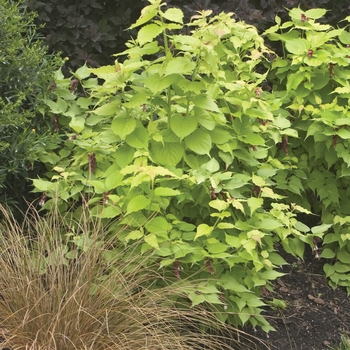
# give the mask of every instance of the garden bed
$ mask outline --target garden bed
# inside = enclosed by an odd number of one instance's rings
[[[278,279],[275,284],[273,297],[284,300],[288,307],[284,310],[269,310],[266,314],[268,319],[275,328],[277,332],[270,332],[269,337],[258,331],[256,335],[266,340],[272,350],[315,350],[338,349],[342,334],[350,334],[350,299],[344,289],[340,287],[334,290],[329,286],[323,271],[324,259],[317,260],[310,253],[303,261],[292,258],[284,257],[291,263],[283,268],[286,275]],[[268,298],[273,298],[269,294]]]

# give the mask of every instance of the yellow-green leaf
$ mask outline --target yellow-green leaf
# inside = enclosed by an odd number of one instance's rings
[[[196,233],[195,240],[200,237],[203,236],[209,236],[213,230],[213,227],[206,224],[200,224],[197,228]]]

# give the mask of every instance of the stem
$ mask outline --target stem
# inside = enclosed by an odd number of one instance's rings
[[[195,68],[192,73],[191,78],[191,82],[193,82],[195,77],[197,73],[199,63],[199,59],[200,55],[201,52],[200,51],[198,55],[197,53],[196,61],[197,63]],[[192,95],[192,91],[188,91],[187,94],[187,101],[186,112],[186,116],[187,116],[189,111],[190,101]]]
[[[170,127],[171,113],[171,89],[170,85],[167,89],[167,100],[168,112],[167,110],[168,118],[168,128]]]
[[[166,27],[162,17],[160,15],[160,18],[162,25],[164,29],[162,35],[163,33],[164,48],[166,59],[171,59],[172,57],[171,50],[170,52],[168,40],[166,32]]]

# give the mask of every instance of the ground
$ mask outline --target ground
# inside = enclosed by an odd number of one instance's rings
[[[266,341],[270,350],[323,350],[338,349],[342,334],[350,334],[350,299],[345,289],[341,288],[334,290],[330,288],[323,272],[323,265],[326,261],[322,259],[318,260],[311,253],[306,256],[304,261],[291,257],[284,257],[291,264],[283,269],[286,275],[278,279],[274,285],[274,293],[266,298],[274,297],[284,300],[287,304],[287,308],[283,310],[268,310],[265,314],[270,322],[275,328],[276,332],[270,332],[268,337],[263,333],[258,332],[254,334]]]

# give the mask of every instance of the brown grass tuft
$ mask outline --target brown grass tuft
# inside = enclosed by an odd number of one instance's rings
[[[26,216],[23,224],[18,224],[7,210],[0,206],[0,211],[3,218],[0,227],[0,325],[4,340],[1,345],[16,350],[134,350],[182,350],[209,349],[207,350],[250,348],[236,340],[228,340],[223,333],[235,336],[239,333],[218,321],[213,314],[201,308],[191,309],[178,303],[176,308],[174,299],[184,297],[182,288],[176,288],[172,285],[167,285],[155,267],[154,260],[151,254],[137,254],[133,246],[124,248],[114,236],[106,241],[106,233],[99,223],[84,215],[79,222],[73,222],[54,214],[43,219],[34,211]],[[222,329],[222,334],[209,335],[208,329]]]

